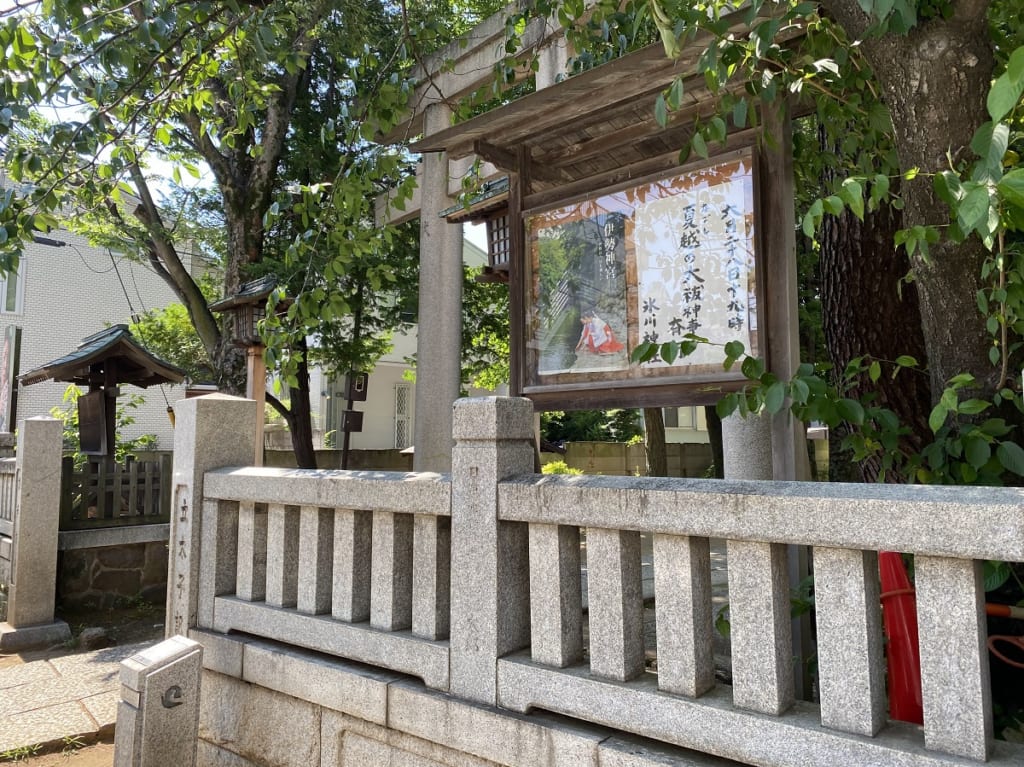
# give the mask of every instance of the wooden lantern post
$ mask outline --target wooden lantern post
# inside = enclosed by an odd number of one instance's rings
[[[264,412],[266,400],[266,368],[264,358],[265,346],[259,333],[258,324],[265,316],[266,300],[277,284],[276,275],[268,275],[262,278],[242,284],[238,292],[210,305],[210,310],[214,312],[231,312],[235,319],[235,336],[231,342],[246,349],[247,363],[246,397],[257,401],[258,413],[256,425],[254,465],[262,467],[264,448]]]

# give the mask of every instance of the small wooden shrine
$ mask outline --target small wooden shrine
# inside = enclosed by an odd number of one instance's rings
[[[129,384],[142,388],[167,383],[181,383],[185,377],[185,371],[154,356],[137,341],[126,325],[118,324],[85,338],[75,351],[18,377],[23,386],[50,380],[72,383],[87,390],[78,400],[81,452],[85,454],[112,457],[115,449],[116,413],[116,400],[120,393],[120,384]]]

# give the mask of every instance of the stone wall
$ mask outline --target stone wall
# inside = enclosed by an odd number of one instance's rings
[[[224,637],[211,632],[192,631],[189,636],[204,645],[204,671],[201,693],[199,764],[238,767],[377,767],[382,764],[409,767],[666,767],[730,767],[738,763],[630,736],[604,727],[574,722],[541,713],[523,716],[464,701],[428,689],[403,676],[264,641]]]
[[[624,443],[606,442],[572,442],[565,445],[566,451],[564,455],[553,453],[541,453],[542,463],[563,459],[569,467],[582,470],[585,474],[595,474],[619,476],[645,476],[647,472],[645,447],[641,444],[628,445]],[[702,443],[671,443],[666,445],[668,477],[703,477],[713,461],[710,444]]]
[[[61,605],[91,607],[104,609],[140,597],[150,603],[159,604],[165,602],[167,585],[167,541],[150,541],[109,546],[81,548],[62,551],[58,560],[57,599]]]

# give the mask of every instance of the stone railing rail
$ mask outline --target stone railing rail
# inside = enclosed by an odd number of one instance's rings
[[[197,451],[175,470],[182,513],[174,537],[186,549],[181,582],[195,572],[194,608],[172,601],[172,611],[199,628],[225,633],[236,630],[413,675],[458,698],[524,713],[537,708],[749,764],[939,765],[1024,763],[1024,747],[993,740],[981,559],[1024,561],[1024,492],[1014,489],[931,488],[671,479],[542,476],[533,474],[532,407],[526,400],[491,398],[456,403],[452,476],[217,467],[217,459],[253,453],[234,433],[231,449],[200,445],[230,419],[210,405],[190,405],[199,413],[185,417]],[[925,727],[887,722],[877,559],[879,549],[914,553]],[[813,546],[820,705],[795,700],[787,560],[789,544]],[[712,620],[709,540],[727,541],[733,685],[716,684],[711,650]],[[658,670],[645,669],[640,534],[653,535]],[[585,530],[589,607],[585,618],[581,600],[580,533]],[[187,515],[188,492],[203,500],[198,522]],[[589,621],[589,657],[583,647],[583,621]]]

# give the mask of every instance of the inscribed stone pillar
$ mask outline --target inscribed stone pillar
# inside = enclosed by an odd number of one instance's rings
[[[188,629],[197,626],[200,560],[202,532],[199,522],[203,499],[203,483],[205,472],[222,467],[251,465],[254,456],[257,410],[255,401],[213,393],[207,396],[182,400],[175,404],[176,423],[174,448],[173,491],[168,581],[167,636],[184,635]]]
[[[461,327],[463,270],[461,225],[450,224],[439,214],[452,204],[448,191],[448,159],[446,153],[428,153],[423,156],[420,177],[421,199],[420,228],[420,273],[417,363],[417,380],[415,392],[414,470],[448,472],[451,467],[452,429],[452,405],[459,396],[461,377]],[[424,118],[425,134],[430,135],[448,127],[450,112],[444,104],[427,107]]]
[[[12,543],[11,583],[6,624],[0,624],[0,650],[10,652],[65,640],[71,635],[67,623],[54,620],[55,586],[61,479],[62,429],[60,421],[47,417],[28,418],[21,423],[17,461],[18,486]]]

